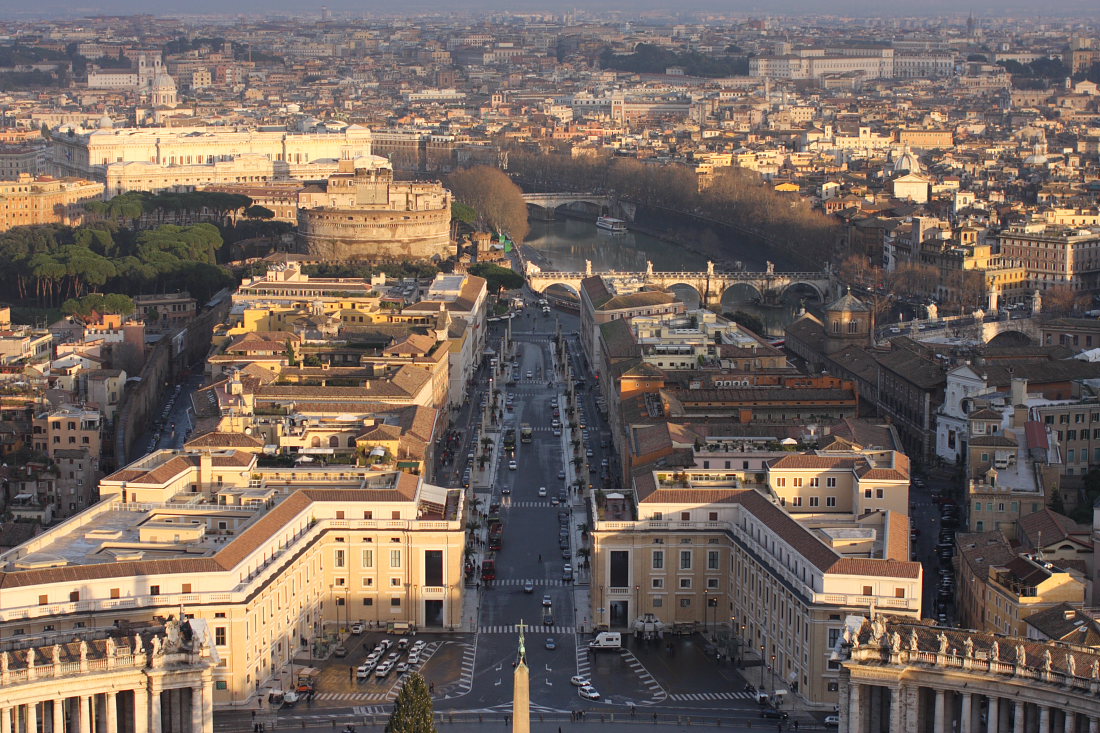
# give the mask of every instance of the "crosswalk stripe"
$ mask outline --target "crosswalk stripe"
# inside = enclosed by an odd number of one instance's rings
[[[530,634],[572,634],[576,632],[576,628],[572,626],[552,626],[541,625],[526,627],[525,633]],[[490,634],[505,634],[518,633],[518,628],[514,625],[491,625],[479,627],[479,633]]]
[[[562,586],[566,584],[560,579],[539,579],[535,578],[513,579],[498,579],[492,581],[495,586],[522,586],[527,582],[531,582],[537,586]]]
[[[689,693],[673,694],[668,696],[669,701],[705,701],[734,700],[751,699],[751,694],[746,692],[711,692],[707,693]]]

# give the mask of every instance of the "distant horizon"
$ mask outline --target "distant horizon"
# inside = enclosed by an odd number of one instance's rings
[[[929,0],[917,6],[895,0],[850,0],[825,7],[805,0],[776,0],[772,2],[703,0],[691,9],[669,12],[665,4],[619,0],[598,8],[569,3],[553,4],[492,0],[464,6],[461,11],[429,0],[402,3],[403,12],[394,12],[391,4],[357,2],[353,0],[330,0],[305,8],[300,3],[287,0],[240,0],[228,11],[226,3],[215,0],[190,0],[183,14],[179,3],[160,0],[105,0],[82,6],[59,0],[41,0],[30,7],[0,9],[0,20],[18,21],[106,16],[151,15],[157,17],[198,19],[204,16],[214,19],[234,19],[241,16],[250,21],[274,15],[307,18],[319,16],[324,4],[334,16],[334,20],[370,17],[389,18],[411,17],[428,14],[444,16],[466,17],[502,13],[527,14],[561,14],[576,11],[580,14],[616,14],[625,19],[651,20],[659,18],[678,19],[689,23],[696,14],[731,16],[884,19],[960,18],[973,13],[974,17],[1003,19],[1007,16],[1023,19],[1048,18],[1052,21],[1100,17],[1100,10],[1095,3],[1084,0],[1064,0],[1055,8],[1043,5],[1040,13],[1034,3],[1021,2],[960,4],[943,0]]]

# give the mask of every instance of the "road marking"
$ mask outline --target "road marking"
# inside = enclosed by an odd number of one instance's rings
[[[572,626],[526,626],[526,634],[571,634],[576,632],[576,627]],[[491,634],[514,634],[518,633],[518,628],[514,625],[479,626],[478,633]]]
[[[738,700],[749,700],[753,697],[751,693],[747,692],[714,692],[710,693],[695,693],[673,694],[667,696],[668,700],[674,702],[697,701]]]
[[[551,587],[563,586],[566,584],[560,579],[543,579],[532,578],[528,579],[499,579],[492,581],[495,586],[521,586],[528,582],[530,582],[538,586]]]
[[[626,649],[621,649],[620,652],[626,662],[634,671],[643,685],[647,687],[651,694],[651,702],[656,702],[664,700],[668,697],[667,693],[656,679],[648,671],[632,652]]]

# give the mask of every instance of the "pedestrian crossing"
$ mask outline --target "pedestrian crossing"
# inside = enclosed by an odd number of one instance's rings
[[[661,686],[632,652],[626,649],[621,649],[621,654],[627,665],[631,667],[641,683],[646,687],[651,697],[658,701],[666,698],[667,694]]]
[[[315,694],[315,699],[323,701],[360,702],[364,703],[373,702],[385,702],[387,695],[385,692],[374,693],[360,692],[339,693],[333,692],[322,692]]]
[[[522,586],[528,582],[533,583],[537,588],[546,587],[557,587],[567,585],[560,579],[498,579],[491,582],[495,587],[510,586]]]
[[[711,692],[707,693],[694,693],[672,694],[668,695],[668,700],[674,702],[687,702],[743,700],[749,700],[753,699],[752,693],[746,692]]]
[[[364,717],[362,716],[388,715],[391,711],[390,708],[382,706],[357,706],[353,708],[353,715]]]
[[[513,508],[547,508],[558,505],[553,505],[550,501],[517,501],[513,500],[507,504]]]
[[[525,625],[524,633],[528,635],[543,634],[571,634],[576,633],[576,627],[572,626],[567,626]],[[519,631],[516,625],[490,625],[488,626],[480,626],[477,632],[487,634],[518,634]]]

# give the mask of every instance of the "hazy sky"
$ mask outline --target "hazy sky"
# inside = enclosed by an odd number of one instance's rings
[[[38,0],[33,3],[19,3],[0,0],[0,17],[18,18],[51,15],[78,15],[150,13],[160,15],[190,15],[206,13],[254,15],[267,12],[312,16],[324,3],[336,14],[353,13],[357,16],[374,13],[389,15],[399,8],[404,12],[468,12],[504,10],[523,12],[557,12],[573,8],[596,10],[643,11],[676,8],[682,11],[739,12],[766,15],[807,13],[870,16],[958,15],[973,11],[976,16],[998,17],[1008,14],[1030,17],[1038,16],[1098,15],[1100,6],[1088,0],[1059,0],[1049,3],[1020,0],[961,2],[946,0],[836,0],[832,2],[817,0],[699,0],[689,4],[671,6],[664,0],[609,0],[599,3],[570,3],[566,0],[469,0],[460,5],[434,0],[406,0],[399,4],[377,0],[323,0],[305,3],[300,0],[164,0]]]

